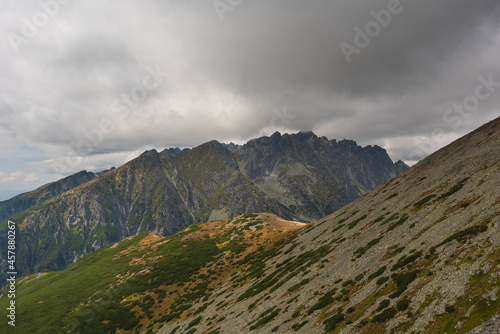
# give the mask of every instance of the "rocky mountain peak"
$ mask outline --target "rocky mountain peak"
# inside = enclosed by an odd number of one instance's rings
[[[152,150],[147,150],[142,153],[141,155],[153,154],[157,154],[158,153],[156,149],[150,149]]]
[[[276,133],[270,137],[257,138],[233,151],[226,145],[214,140],[188,150],[172,149],[162,151],[150,150],[110,172],[99,175],[82,171],[71,178],[78,181],[61,180],[51,192],[43,194],[45,203],[36,198],[37,206],[32,209],[29,201],[18,201],[27,205],[17,207],[5,205],[4,218],[14,217],[25,229],[18,242],[28,244],[31,249],[22,260],[23,266],[18,270],[23,275],[42,270],[52,270],[64,268],[83,255],[140,232],[153,231],[160,235],[175,233],[191,224],[231,218],[248,212],[270,212],[291,221],[309,222],[331,213],[354,200],[376,186],[397,174],[400,170],[383,151],[378,155],[370,154],[361,149],[350,150],[319,138],[311,132],[289,135]],[[40,222],[49,222],[40,233]]]

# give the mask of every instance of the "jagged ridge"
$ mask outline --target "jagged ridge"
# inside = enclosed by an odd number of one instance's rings
[[[19,275],[52,270],[61,270],[83,255],[140,232],[153,231],[160,235],[172,234],[192,224],[233,217],[246,212],[272,212],[286,219],[310,221],[330,213],[347,204],[378,184],[394,176],[405,168],[404,164],[392,162],[385,151],[378,147],[358,147],[354,141],[330,141],[310,133],[283,135],[276,132],[273,136],[260,138],[232,150],[214,140],[189,150],[171,149],[159,153],[155,150],[149,151],[122,166],[96,178],[95,174],[83,172],[71,178],[80,181],[66,184],[57,183],[59,191],[43,192],[43,197],[36,192],[31,203],[36,205],[11,217],[20,227],[18,269]],[[6,262],[2,261],[0,272],[5,272]],[[5,259],[4,250],[0,250],[0,259]],[[5,229],[0,234],[0,241],[5,235]],[[6,227],[6,221],[2,221],[0,228]]]

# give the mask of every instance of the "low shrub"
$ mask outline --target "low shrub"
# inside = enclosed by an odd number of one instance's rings
[[[339,313],[327,319],[322,323],[325,324],[325,331],[329,332],[330,331],[334,330],[337,325],[345,319],[344,315],[341,313]]]
[[[312,314],[315,310],[317,310],[322,309],[328,305],[333,302],[333,296],[336,292],[338,288],[334,288],[329,291],[322,297],[318,300],[318,302],[311,307],[308,311],[308,315]]]
[[[489,228],[485,225],[475,225],[470,227],[463,230],[457,232],[451,235],[438,244],[430,248],[430,254],[434,254],[437,248],[441,246],[454,240],[456,240],[459,242],[463,242],[470,236],[476,235],[476,234],[484,232]]]
[[[355,227],[358,223],[367,218],[367,215],[365,214],[359,218],[348,224],[348,228],[351,229]]]
[[[389,277],[386,276],[384,277],[379,278],[376,282],[377,285],[380,285],[384,283],[389,280]]]
[[[425,197],[413,205],[418,208],[420,208],[421,207],[432,199],[437,196],[436,194],[432,194]]]
[[[342,284],[343,287],[345,287],[353,283],[353,280],[351,279],[349,280],[348,280],[343,283]]]
[[[386,266],[384,266],[380,268],[375,272],[373,273],[368,276],[368,280],[372,280],[372,279],[377,277],[381,275],[386,270]]]
[[[381,323],[386,321],[394,317],[396,314],[397,313],[395,309],[393,308],[388,308],[386,309],[380,313],[374,316],[371,320],[372,323]]]
[[[456,184],[445,193],[440,196],[439,198],[442,199],[446,198],[462,189],[465,184],[465,182],[469,180],[470,178],[471,177],[467,177],[463,179]]]
[[[445,308],[445,310],[447,313],[451,313],[455,311],[455,308],[453,306],[449,305],[448,304]]]
[[[409,309],[408,308],[410,301],[409,299],[405,298],[404,298],[398,302],[397,303],[397,308],[399,311],[403,311],[407,309]]]
[[[190,328],[197,325],[201,322],[202,318],[202,316],[199,316],[193,320],[188,324],[188,328]]]
[[[253,330],[257,328],[262,325],[263,325],[267,323],[273,319],[280,313],[281,309],[279,307],[278,309],[269,314],[265,316],[262,316],[261,314],[260,320],[250,327],[250,330]],[[263,313],[263,314],[267,312],[267,311]]]
[[[381,301],[377,309],[377,311],[380,311],[386,308],[390,305],[390,300],[388,299],[384,299],[386,300]]]
[[[306,320],[301,323],[295,324],[290,327],[296,331],[300,330],[301,328],[309,322],[309,320]]]
[[[399,274],[394,277],[394,281],[396,282],[397,286],[397,290],[393,294],[389,295],[389,298],[396,298],[400,296],[407,288],[409,284],[415,280],[419,272],[420,271],[416,270],[411,272]]]
[[[403,267],[410,263],[414,262],[417,259],[422,255],[422,251],[418,251],[409,256],[405,256],[405,255],[401,257],[391,269],[392,271],[396,271],[395,270]]]

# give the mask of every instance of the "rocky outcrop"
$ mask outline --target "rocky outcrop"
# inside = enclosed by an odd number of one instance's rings
[[[354,141],[344,140],[339,142],[322,137],[317,137],[313,132],[302,132],[292,135],[282,135],[277,132],[270,137],[264,137],[250,141],[235,153],[242,173],[250,178],[267,196],[275,199],[286,206],[293,206],[298,217],[305,221],[310,221],[331,213],[348,204],[381,183],[387,181],[409,167],[400,161],[394,164],[385,150],[377,146],[360,147]]]

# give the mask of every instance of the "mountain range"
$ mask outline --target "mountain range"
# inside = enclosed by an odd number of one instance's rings
[[[19,275],[63,269],[84,255],[141,232],[150,231],[163,236],[180,231],[192,224],[228,219],[248,212],[267,212],[276,214],[284,218],[308,222],[329,214],[351,202],[379,184],[393,177],[408,167],[401,161],[393,163],[384,149],[377,146],[360,147],[354,141],[346,140],[338,141],[316,136],[313,132],[302,132],[297,134],[273,135],[252,140],[242,146],[212,141],[191,149],[167,149],[159,153],[155,150],[148,151],[122,166],[98,173],[84,171],[0,203],[0,241],[6,241],[7,218],[15,222],[19,228],[18,271]],[[3,248],[0,252],[0,273],[6,273],[7,264]]]
[[[154,232],[143,232],[83,257],[70,267],[62,271],[30,275],[17,282],[19,333],[144,333],[148,334],[205,333],[441,333],[493,333],[499,330],[500,297],[500,122],[498,118],[449,145],[337,211],[308,224],[281,218],[271,213],[251,213],[224,220],[192,225],[173,235],[164,237]],[[5,309],[8,303],[5,287],[0,300],[0,308]],[[7,322],[1,322],[0,329],[4,329]]]

